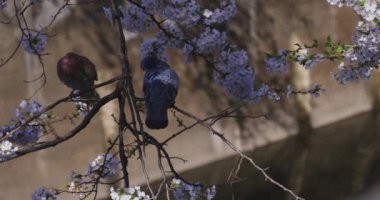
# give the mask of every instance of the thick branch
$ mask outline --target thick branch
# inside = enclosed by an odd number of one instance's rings
[[[57,145],[71,138],[77,134],[87,126],[95,115],[103,105],[104,105],[110,101],[118,97],[120,93],[120,89],[116,89],[115,91],[108,95],[102,98],[102,99],[95,103],[93,107],[83,119],[81,123],[69,132],[63,136],[55,139],[55,140],[39,143],[29,148],[25,148],[17,151],[12,155],[6,159],[1,160],[0,163],[20,157],[30,153],[56,146]]]
[[[113,0],[114,12],[117,13],[115,18],[115,22],[118,33],[120,46],[119,55],[122,66],[122,71],[124,76],[125,75],[126,76],[126,80],[125,85],[129,92],[127,94],[127,98],[131,113],[132,119],[132,123],[134,127],[135,131],[136,129],[136,119],[139,126],[139,128],[140,132],[144,133],[143,123],[142,122],[140,114],[138,110],[137,101],[140,100],[136,97],[134,89],[132,80],[133,80],[131,75],[130,72],[130,67],[127,56],[127,49],[126,42],[121,21],[121,13],[119,9],[118,8],[118,4],[117,0]]]
[[[119,101],[119,155],[121,163],[123,176],[124,183],[124,187],[128,188],[129,186],[129,177],[127,169],[128,164],[128,160],[125,154],[124,137],[123,138],[124,130],[126,125],[126,121],[125,118],[126,118],[124,109],[125,103],[125,97],[124,95],[120,95],[118,99]]]
[[[12,136],[14,132],[26,126],[31,122],[42,115],[43,114],[51,110],[60,104],[69,100],[75,97],[81,96],[81,95],[86,93],[86,92],[90,91],[94,88],[96,88],[104,86],[110,84],[114,82],[122,79],[126,77],[123,76],[118,76],[116,77],[96,85],[90,89],[81,91],[77,93],[71,93],[70,95],[63,98],[59,99],[55,102],[43,108],[41,111],[36,114],[35,114],[12,130],[4,136],[5,137],[0,138],[0,142],[5,140]]]

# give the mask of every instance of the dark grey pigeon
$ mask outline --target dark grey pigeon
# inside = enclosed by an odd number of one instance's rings
[[[143,84],[144,97],[145,101],[146,111],[146,120],[145,122],[148,127],[152,129],[162,129],[168,126],[168,119],[167,110],[174,105],[175,99],[177,95],[179,86],[179,79],[175,71],[171,69],[169,65],[161,60],[154,54],[150,53],[144,57],[141,61],[141,67],[145,72]]]

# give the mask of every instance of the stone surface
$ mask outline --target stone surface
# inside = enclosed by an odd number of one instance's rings
[[[309,42],[313,39],[324,40],[330,33],[336,41],[349,42],[356,20],[351,10],[338,9],[328,6],[325,0],[269,0],[265,1],[241,0],[238,8],[243,10],[227,27],[233,41],[249,50],[253,65],[264,81],[271,83],[286,83],[287,79],[281,80],[274,76],[266,75],[263,62],[264,52],[271,52],[289,47],[289,40],[295,30],[309,36],[303,39]],[[36,188],[41,186],[64,187],[68,182],[71,171],[85,172],[89,162],[105,149],[105,139],[113,135],[115,131],[101,128],[113,122],[108,110],[100,114],[89,127],[68,142],[47,150],[29,155],[0,165],[0,185],[1,189],[0,198],[27,199]],[[86,56],[95,63],[101,81],[117,75],[120,71],[117,49],[117,40],[110,24],[102,14],[101,7],[86,6],[70,7],[66,16],[58,20],[53,29],[54,37],[49,38],[47,51],[51,54],[43,57],[47,81],[36,97],[45,105],[69,94],[70,90],[60,83],[56,75],[55,67],[57,60],[70,50]],[[240,149],[248,150],[294,135],[297,131],[294,110],[291,99],[281,103],[266,102],[259,105],[250,105],[247,110],[253,115],[274,111],[269,113],[270,120],[260,118],[256,120],[247,120],[244,131],[231,119],[216,124],[216,128],[224,133]],[[311,72],[312,82],[319,82],[328,90],[319,98],[313,99],[311,116],[313,127],[319,127],[367,110],[371,108],[368,84],[362,82],[341,87],[330,79],[330,72],[335,66],[327,63]],[[170,64],[177,72],[180,78],[181,89],[177,98],[176,105],[201,117],[206,117],[224,109],[228,105],[225,93],[210,82],[210,70],[205,67],[203,62],[199,59],[188,65],[183,64],[182,59],[176,52],[170,52]],[[0,120],[1,124],[6,123],[21,99],[29,97],[41,82],[27,83],[22,82],[41,73],[41,67],[35,57],[26,56],[20,49],[10,63],[1,68],[0,81]],[[180,161],[175,162],[179,172],[206,164],[233,154],[231,150],[204,128],[196,127],[192,131],[180,136],[166,148],[172,155],[182,157],[188,161],[184,164]],[[139,46],[142,38],[133,36],[128,43],[128,53],[137,93],[141,97],[142,73],[139,66]],[[6,57],[15,46],[20,35],[14,22],[9,30],[6,25],[0,24],[0,41],[4,41],[0,48],[0,57]],[[147,148],[147,169],[152,181],[160,177],[154,148]],[[132,185],[145,183],[140,162],[131,158],[129,169]],[[179,129],[172,116],[168,130],[152,131],[161,141]],[[74,107],[68,103],[54,111],[58,116],[63,116]],[[56,126],[61,134],[73,127],[68,121]],[[185,125],[193,122],[183,117]],[[99,92],[104,95],[110,88]],[[75,198],[67,195],[64,199]]]

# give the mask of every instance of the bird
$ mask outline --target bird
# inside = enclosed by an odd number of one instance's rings
[[[95,66],[87,57],[77,54],[73,52],[69,52],[58,61],[57,66],[57,74],[61,82],[65,84],[68,87],[72,89],[73,94],[83,93],[80,97],[81,102],[86,102],[91,104],[100,99],[99,95],[93,87],[96,80],[98,80],[97,72]]]
[[[143,71],[145,71],[143,83],[143,88],[146,111],[146,117],[145,124],[151,129],[165,129],[168,125],[168,117],[167,110],[174,105],[176,96],[178,92],[179,86],[179,80],[178,76],[174,70],[165,62],[159,59],[156,54],[152,53],[148,53],[141,61],[141,67]]]

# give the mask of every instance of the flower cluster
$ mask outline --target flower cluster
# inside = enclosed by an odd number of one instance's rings
[[[154,14],[159,11],[162,7],[163,5],[163,1],[161,0],[141,0],[141,5],[145,10],[146,12],[150,14]]]
[[[22,100],[15,112],[16,119],[11,119],[7,125],[0,127],[0,160],[5,160],[13,156],[16,151],[23,147],[27,145],[32,145],[36,143],[39,139],[42,136],[49,132],[55,131],[51,124],[51,120],[53,119],[53,115],[50,112],[41,114],[43,110],[41,105],[35,101],[29,102]]]
[[[218,7],[213,8],[205,8],[194,0],[177,0],[163,1],[143,0],[139,3],[128,2],[125,9],[120,8],[123,13],[123,25],[128,31],[141,32],[156,25],[160,29],[154,37],[145,39],[141,45],[141,57],[145,57],[147,53],[155,52],[163,61],[168,61],[164,53],[168,47],[181,49],[185,55],[194,54],[209,58],[214,65],[213,79],[217,85],[221,86],[225,92],[231,95],[236,99],[243,100],[259,101],[264,97],[275,100],[280,100],[280,95],[269,89],[268,85],[263,84],[256,90],[253,85],[255,74],[253,70],[249,65],[247,53],[232,47],[227,41],[226,33],[217,29],[212,25],[221,23],[232,18],[236,13],[235,0],[222,1]],[[374,22],[371,27],[367,23],[360,25],[355,36],[353,48],[338,46],[330,46],[336,49],[324,54],[320,53],[308,53],[308,49],[318,47],[317,42],[311,46],[300,46],[296,51],[281,50],[276,54],[267,56],[265,63],[270,72],[285,73],[289,70],[288,62],[293,61],[302,65],[307,69],[312,69],[315,64],[325,59],[347,58],[349,63],[340,68],[340,73],[333,75],[339,82],[344,83],[358,78],[369,77],[372,68],[379,64],[379,26]],[[345,0],[328,0],[331,4],[340,6],[345,5],[353,7],[362,16],[367,20],[376,19],[378,14],[378,4],[376,0],[361,1]],[[202,30],[198,35],[187,34],[186,29],[197,25],[196,30]],[[110,9],[103,8],[107,18],[111,20],[112,16]],[[164,21],[158,22],[161,17]]]
[[[26,124],[25,124],[28,119],[38,114],[42,111],[42,106],[38,102],[34,101],[30,103],[24,100],[20,104],[15,113],[16,119],[11,120],[10,124],[4,126],[0,128],[0,137],[8,137],[8,141],[14,144],[23,146],[29,144],[37,142],[39,138],[42,134],[48,128],[46,120],[50,119],[48,115],[42,115],[39,117]]]
[[[214,79],[217,84],[224,88],[225,91],[240,100],[247,99],[251,99],[255,96],[253,87],[254,73],[253,69],[249,66],[247,52],[238,50],[231,51],[227,39],[226,33],[212,27],[215,24],[221,23],[231,18],[236,15],[236,9],[235,0],[222,1],[219,6],[211,10],[204,7],[194,0],[174,0],[164,1],[142,0],[141,3],[127,2],[126,9],[121,8],[123,25],[126,30],[134,32],[141,32],[150,28],[155,24],[160,30],[154,37],[145,39],[142,43],[140,48],[141,58],[145,57],[149,53],[154,52],[161,60],[166,61],[167,57],[163,55],[167,48],[177,48],[182,50],[185,55],[193,54],[208,57],[212,60],[218,55],[219,66],[215,66]],[[184,37],[186,29],[196,25],[198,30],[202,30],[200,34],[194,35],[186,33],[187,38]],[[103,8],[105,15],[108,19],[112,19],[112,14],[109,8]],[[159,23],[158,19],[166,19]]]
[[[160,31],[154,36],[156,37],[147,38],[141,43],[140,52],[141,59],[145,57],[150,53],[154,52],[159,58],[161,60],[166,62],[167,58],[164,54],[165,50],[170,47],[175,48],[179,47],[183,36],[183,33],[179,28],[175,22],[168,20],[163,23],[163,27],[166,31]]]
[[[78,112],[83,115],[84,115],[84,116],[88,114],[88,112],[92,109],[90,104],[87,103],[82,101],[76,101],[75,104],[76,107]]]
[[[277,101],[281,99],[279,95],[275,91],[271,91],[268,85],[266,84],[262,84],[258,90],[254,90],[253,95],[250,99],[250,100],[255,102],[259,102],[262,98],[267,97],[272,100],[276,100]]]
[[[43,52],[45,50],[47,42],[47,35],[41,32],[35,32],[29,31],[28,33],[23,35],[21,41],[21,47],[26,51],[29,53],[34,54],[39,54]]]
[[[24,100],[23,99],[20,103],[18,108],[16,108],[16,110],[15,114],[18,119],[22,121],[26,120],[24,119],[26,118],[34,115],[42,111],[42,107],[37,101],[33,101],[30,103]]]
[[[2,158],[6,158],[12,156],[18,149],[18,147],[14,145],[14,144],[9,141],[5,140],[0,143],[0,161],[1,159]]]
[[[352,44],[348,45],[335,44],[332,42],[330,37],[328,37],[324,47],[325,49],[324,53],[308,54],[308,48],[313,48],[318,47],[317,43],[311,46],[302,46],[298,44],[299,49],[291,51],[285,50],[280,50],[278,55],[269,55],[265,62],[268,69],[272,72],[276,72],[285,73],[288,68],[288,60],[293,61],[303,65],[306,69],[310,69],[317,63],[324,59],[335,60],[339,60],[338,72],[333,74],[333,78],[339,83],[343,84],[365,78],[368,79],[371,75],[374,68],[378,68],[380,64],[380,25],[372,21],[365,21],[367,22],[360,21],[355,31]]]
[[[126,9],[120,6],[119,9],[122,13],[122,23],[123,25],[128,31],[133,32],[141,32],[153,26],[155,24],[149,20],[149,16],[145,13],[143,8],[139,7],[136,5],[129,3]],[[106,15],[108,19],[110,17]]]
[[[342,54],[346,58],[347,62],[342,61],[339,65],[339,72],[336,74],[334,74],[334,79],[343,84],[363,78],[368,78],[371,76],[373,68],[377,68],[380,64],[380,26],[373,22],[359,22],[354,35],[353,44],[344,49]]]
[[[151,199],[149,195],[148,195],[143,191],[140,190],[142,189],[138,186],[134,186],[136,187],[123,188],[115,190],[112,186],[110,189],[110,195],[112,200],[147,200]]]
[[[286,91],[286,97],[290,97],[295,94],[295,90],[293,86],[289,84],[288,86],[287,84]]]
[[[219,70],[214,70],[214,79],[215,83],[221,86],[226,92],[230,94],[234,97],[240,100],[246,99],[250,99],[252,97],[254,89],[253,87],[254,73],[253,69],[249,66],[248,61],[248,56],[246,52],[242,50],[238,51],[234,51],[232,52],[228,51],[224,51],[221,53]]]
[[[375,67],[380,64],[380,26],[372,22],[365,23],[359,22],[354,35],[354,39],[353,43],[354,47],[350,50],[352,51],[345,52],[345,56],[349,58],[351,62],[356,62],[360,65],[366,65],[366,67]]]
[[[214,24],[217,23],[222,23],[230,19],[234,16],[236,15],[237,11],[235,0],[230,0],[228,4],[227,3],[226,1],[222,2],[221,7],[222,8],[216,8],[216,9],[212,11],[207,9],[205,11],[204,9],[203,15],[205,18],[204,23],[208,25]]]
[[[182,50],[183,54],[187,56],[194,51],[194,49],[193,45],[189,44],[184,44],[182,48]]]
[[[272,91],[268,91],[267,96],[269,99],[277,101],[281,100],[281,98],[278,93]]]
[[[374,20],[375,18],[380,19],[380,2],[377,0],[328,0],[326,1],[332,5],[336,5],[340,7],[344,5],[351,7],[356,11],[358,15],[362,16],[365,20],[370,21]]]
[[[195,25],[200,21],[201,17],[200,12],[201,14],[201,9],[197,2],[194,0],[171,0],[171,3],[166,5],[163,9],[161,13],[160,12],[161,17],[170,19],[179,23],[187,27],[190,27]]]
[[[142,58],[146,57],[149,53],[154,52],[155,52],[159,59],[163,61],[166,61],[167,59],[163,54],[167,47],[165,41],[159,39],[155,37],[151,38],[149,38],[144,40],[141,44],[140,50],[140,54],[141,58]]]
[[[305,49],[302,51],[297,55],[296,56],[296,62],[302,65],[308,70],[312,68],[313,68],[314,65],[321,61],[325,58],[324,54],[319,53],[315,54],[312,54],[308,55],[308,53],[307,49]]]
[[[173,191],[173,193],[174,199],[179,200],[190,199],[188,200],[204,199],[211,200],[215,198],[216,194],[216,188],[217,187],[213,186],[209,188],[203,188],[202,186],[198,185],[192,185],[185,183],[178,179],[174,178],[171,183],[170,187]]]
[[[270,72],[276,72],[283,73],[287,72],[288,68],[287,58],[288,52],[285,50],[280,50],[277,55],[268,55],[267,59],[265,61],[266,66]]]
[[[115,159],[113,155],[109,154],[100,154],[102,155],[98,155],[95,160],[92,161],[88,169],[87,174],[88,176],[97,175],[101,176],[103,178],[113,177],[113,176],[117,175],[117,174],[119,170],[118,166],[119,162]]]
[[[45,189],[47,188],[41,187],[36,190],[35,191],[32,195],[32,200],[56,200],[57,198],[54,191],[49,190]]]
[[[210,29],[212,28],[207,27],[200,35],[198,38],[194,38],[192,42],[194,43],[196,47],[196,51],[201,54],[205,54],[214,52],[220,49],[226,45],[226,34],[225,32],[221,32],[215,29]]]
[[[7,7],[7,0],[0,0],[0,10],[5,9],[3,8]]]
[[[255,73],[251,66],[249,66],[249,60],[247,52],[243,50],[236,50],[232,47],[225,47],[221,53],[218,61],[219,65],[219,68],[214,70],[213,75],[214,82],[225,90],[225,92],[231,95],[238,100],[247,100],[257,102],[266,97],[273,100],[280,100],[280,96],[275,92],[270,90],[268,85],[264,84],[258,89],[255,89],[253,83],[255,79]]]
[[[236,15],[236,10],[235,0],[223,1],[220,6],[212,11],[199,5],[196,0],[171,0],[167,1],[159,0],[141,0],[140,4],[129,2],[127,4],[126,9],[120,8],[123,14],[123,24],[128,31],[137,32],[144,31],[146,28],[151,27],[152,23],[150,16],[158,15],[160,18],[174,21],[188,28],[196,25],[202,23],[209,25],[217,23],[221,23],[231,18]],[[109,8],[102,8],[109,20],[111,15],[112,16]]]
[[[113,18],[112,9],[108,7],[102,7],[104,14],[109,21],[112,22]]]
[[[67,186],[67,190],[75,194],[79,194],[80,198],[88,192],[93,186],[94,181],[98,181],[98,178],[111,178],[116,176],[119,170],[118,166],[119,162],[110,154],[100,154],[91,162],[88,168],[87,173],[83,175],[75,172],[71,173],[70,181]]]
[[[342,84],[344,84],[364,78],[368,79],[371,76],[373,68],[362,67],[358,67],[354,68],[345,66],[344,62],[341,62],[339,66],[339,72],[334,74],[333,75],[333,79]]]
[[[76,108],[78,113],[84,116],[88,114],[88,112],[92,109],[92,105],[91,102],[87,101],[83,101],[81,97],[79,96],[75,96],[77,97],[73,97],[72,99]],[[75,90],[74,93],[75,95],[78,91],[79,93],[79,90]]]

